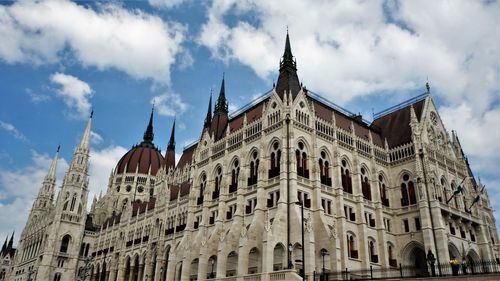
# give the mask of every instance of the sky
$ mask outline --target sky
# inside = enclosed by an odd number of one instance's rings
[[[400,1],[394,0],[352,1],[294,0],[217,0],[81,1],[0,1],[0,240],[15,231],[17,240],[58,145],[61,149],[57,173],[59,187],[92,108],[94,112],[90,167],[90,200],[106,188],[111,171],[124,153],[142,139],[153,103],[155,107],[155,144],[165,151],[174,117],[177,121],[176,136],[176,153],[180,156],[183,147],[199,138],[210,93],[218,94],[223,73],[231,112],[270,90],[277,77],[287,29],[290,34],[292,50],[297,62],[299,79],[308,89],[353,112],[361,114],[370,121],[373,114],[424,92],[426,80],[430,82],[432,95],[438,106],[440,116],[449,131],[456,130],[474,173],[484,183],[495,208],[500,207],[500,28],[500,5],[499,1],[431,0]],[[500,222],[500,213],[495,211],[496,220]]]

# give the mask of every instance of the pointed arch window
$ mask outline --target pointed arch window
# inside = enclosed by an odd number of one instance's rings
[[[238,183],[240,168],[238,159],[236,159],[233,163],[231,173],[231,183],[229,187],[229,193],[231,193],[236,192],[238,187]]]
[[[332,182],[329,169],[330,169],[330,164],[329,162],[325,151],[321,151],[320,156],[319,162],[320,178],[321,184],[326,185],[331,187],[332,186]]]
[[[356,237],[352,233],[348,233],[347,236],[347,245],[348,257],[351,258],[356,259],[359,257],[358,252],[356,246],[356,240],[355,242]]]
[[[206,184],[207,179],[206,174],[203,174],[201,177],[200,182],[199,197],[198,195],[197,201],[197,205],[199,205],[203,204],[204,196],[204,194],[206,187],[207,182]]]
[[[401,192],[402,196],[401,201],[401,206],[404,206],[413,205],[417,203],[415,189],[413,181],[411,181],[409,176],[408,174],[404,174],[402,180],[403,178],[403,181],[401,185]]]
[[[382,174],[380,174],[378,178],[379,182],[379,190],[381,201],[383,206],[389,207],[390,206],[389,202],[389,198],[387,197],[387,193],[385,180]]]
[[[376,242],[373,240],[369,240],[368,244],[368,248],[369,252],[370,262],[374,263],[378,263],[379,262],[378,257],[376,246]]]
[[[270,167],[268,177],[270,179],[279,176],[280,172],[281,152],[280,146],[278,142],[276,141],[272,144],[272,148],[270,156]]]
[[[361,173],[360,178],[361,176],[361,182],[362,192],[364,199],[372,201],[371,190],[371,186],[367,175],[367,171],[363,168],[361,168]]]
[[[305,178],[309,178],[309,171],[307,165],[307,154],[304,143],[300,141],[298,143],[298,149],[296,149],[296,160],[297,172],[298,176],[304,177]]]
[[[214,190],[212,194],[212,198],[213,200],[219,198],[221,185],[222,177],[222,169],[219,165],[219,167],[217,167],[215,174],[215,183]]]
[[[352,179],[350,175],[349,168],[346,160],[342,160],[341,163],[341,179],[343,190],[343,191],[351,194],[353,193],[352,188]]]
[[[69,246],[71,238],[72,237],[68,234],[64,236],[61,241],[60,252],[63,253],[67,253]]]
[[[72,201],[71,199],[70,211],[74,211],[74,209],[76,201],[76,192],[73,196]]]
[[[255,150],[252,154],[250,162],[250,175],[248,179],[248,186],[251,186],[257,184],[258,178],[258,169],[259,165],[258,152],[256,151]]]

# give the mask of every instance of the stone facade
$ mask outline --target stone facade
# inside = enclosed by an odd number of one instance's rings
[[[490,202],[480,183],[476,183],[455,133],[449,136],[442,123],[429,91],[418,97],[378,115],[371,124],[312,93],[299,83],[288,36],[277,85],[268,93],[232,116],[228,116],[224,81],[213,113],[210,99],[207,115],[199,141],[185,148],[176,166],[174,158],[175,146],[173,130],[165,156],[153,144],[153,113],[141,144],[133,147],[120,161],[111,174],[106,193],[93,201],[91,211],[86,215],[87,183],[89,121],[56,201],[52,200],[55,182],[54,166],[50,168],[24,229],[8,280],[26,280],[28,266],[36,269],[35,280],[81,280],[86,255],[94,257],[89,265],[90,280],[101,281],[204,280],[210,278],[229,280],[273,280],[297,278],[295,274],[282,270],[290,268],[308,273],[352,269],[406,265],[422,266],[427,252],[432,251],[441,263],[454,259],[491,260],[499,258],[498,236]],[[460,185],[463,191],[451,196]]]

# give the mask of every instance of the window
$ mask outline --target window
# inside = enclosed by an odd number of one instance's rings
[[[154,196],[154,189],[152,186],[149,190],[149,194],[151,198],[152,197]]]
[[[320,178],[321,184],[329,186],[332,186],[332,181],[330,175],[330,170],[329,172],[330,166],[328,159],[327,161],[327,156],[325,151],[321,151],[320,155],[319,164],[320,174]]]
[[[273,144],[270,156],[270,167],[269,174],[268,178],[270,179],[279,176],[280,172],[281,152],[279,143],[277,141],[273,143]]]
[[[397,261],[398,260],[394,259],[393,254],[393,247],[390,245],[388,245],[388,253],[389,265],[392,267],[397,267]]]
[[[248,179],[248,186],[251,186],[257,184],[258,178],[258,169],[259,165],[258,152],[256,151],[255,150],[252,154],[250,162],[250,175]]]
[[[352,188],[352,181],[347,164],[346,160],[342,160],[341,163],[342,164],[341,171],[341,179],[342,183],[343,191],[351,194],[353,193]]]
[[[476,240],[475,234],[474,233],[472,229],[470,230],[469,231],[471,241],[475,242]]]
[[[196,216],[196,218],[195,218],[193,227],[194,229],[198,229],[200,225],[201,221],[201,216]]]
[[[455,228],[452,223],[449,223],[449,225],[450,233],[453,235],[457,234],[456,233]]]
[[[344,208],[344,210],[346,218],[347,219],[350,221],[356,221],[356,219],[355,212],[354,212],[352,207],[345,205]]]
[[[235,204],[228,206],[228,211],[226,213],[226,218],[227,220],[231,220],[233,217],[236,211],[236,204]]]
[[[404,231],[406,232],[410,232],[409,223],[408,219],[404,219],[403,221],[404,227]]]
[[[60,248],[60,252],[63,253],[67,253],[71,237],[70,235],[65,235],[62,239]]]
[[[466,238],[466,234],[464,229],[462,228],[464,227],[460,227],[461,238],[465,238],[464,239]]]
[[[270,192],[269,191],[269,195],[267,199],[267,207],[270,208],[277,206],[280,196],[280,191],[278,190]]]
[[[300,203],[304,205],[305,208],[310,208],[311,206],[311,199],[309,198],[309,194],[301,191],[297,191],[297,198]]]
[[[71,202],[70,211],[74,211],[74,209],[76,201],[76,193],[74,194],[73,195]]]
[[[408,174],[404,174],[403,177],[403,182],[401,185],[401,192],[402,196],[401,201],[401,206],[405,206],[412,205],[417,203],[416,199],[416,195],[415,191],[414,184],[410,179]]]
[[[307,168],[307,154],[305,148],[305,146],[303,142],[299,141],[298,144],[298,148],[296,151],[296,160],[297,172],[298,176],[304,177],[305,178],[309,178],[309,171]]]
[[[212,225],[214,224],[216,219],[218,215],[218,210],[213,210],[211,213],[211,215],[209,219],[209,224]]]
[[[415,227],[416,231],[420,231],[421,230],[421,226],[420,219],[419,217],[415,217]]]
[[[349,233],[348,235],[347,233],[347,248],[348,256],[349,258],[358,259],[359,256],[358,253],[356,246],[355,237],[354,235]]]
[[[331,215],[332,213],[332,201],[324,198],[321,199],[322,206],[324,213]]]
[[[382,205],[388,207],[390,206],[388,197],[387,196],[386,186],[384,177],[381,175],[380,174],[378,178],[379,180],[379,189]]]
[[[371,196],[371,186],[369,182],[366,170],[363,168],[361,168],[361,176],[360,174],[361,179],[361,183],[363,198],[371,201],[372,197]]]
[[[247,203],[245,211],[246,214],[252,214],[254,211],[257,204],[257,198],[247,199]]]
[[[368,248],[370,260],[370,262],[374,263],[378,263],[379,262],[377,253],[376,248],[376,242],[372,240],[369,240],[368,244]]]
[[[204,194],[206,187],[207,183],[207,179],[206,174],[203,174],[201,177],[200,182],[199,197],[198,195],[197,201],[197,205],[202,205],[203,203],[204,198]]]
[[[375,227],[375,219],[372,213],[365,212],[365,221],[367,225],[371,227]]]
[[[217,167],[215,174],[215,185],[214,190],[212,194],[212,200],[219,198],[220,192],[221,183],[222,179],[222,169],[219,165],[219,167]]]
[[[232,193],[237,191],[238,185],[239,172],[240,172],[239,162],[237,159],[233,162],[233,166],[231,172],[231,183],[229,187],[229,193]]]
[[[384,226],[387,232],[391,232],[391,220],[387,218],[384,218]]]

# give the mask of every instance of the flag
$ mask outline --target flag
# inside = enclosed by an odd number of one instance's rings
[[[455,196],[461,193],[463,193],[463,189],[462,185],[458,185],[460,186],[457,186],[456,190],[454,191],[453,196]]]
[[[484,184],[480,192],[474,199],[471,204],[469,208],[469,212],[473,206],[478,202],[479,202],[480,198],[481,198],[481,194],[482,194],[485,188],[485,186]]]

